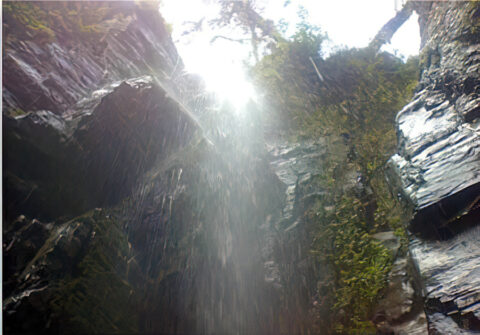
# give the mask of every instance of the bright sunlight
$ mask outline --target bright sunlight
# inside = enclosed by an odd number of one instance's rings
[[[165,0],[160,9],[162,14],[173,29],[172,36],[183,59],[187,71],[198,74],[204,78],[207,88],[217,94],[220,99],[228,100],[239,109],[250,99],[255,99],[255,92],[244,71],[244,62],[252,62],[248,40],[241,44],[220,37],[211,42],[215,36],[223,35],[233,39],[243,37],[228,27],[225,31],[210,27],[208,21],[216,17],[219,9],[216,3],[206,0]],[[263,15],[277,23],[281,20],[288,23],[287,36],[293,33],[298,20],[297,15],[298,5],[308,10],[311,23],[320,26],[330,39],[325,48],[326,54],[340,47],[364,47],[388,20],[395,15],[395,1],[371,0],[366,2],[354,0],[332,1],[317,1],[293,0],[288,3],[284,1],[272,1],[262,0]],[[415,13],[399,30],[394,36],[391,44],[385,45],[382,49],[404,58],[418,54],[420,43],[418,17]],[[199,27],[199,30],[189,34],[185,32]]]

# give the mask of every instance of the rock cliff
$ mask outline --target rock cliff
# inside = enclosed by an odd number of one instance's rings
[[[4,2],[3,95],[4,267],[3,300],[4,332],[14,334],[112,333],[305,334],[324,331],[329,321],[341,322],[345,315],[330,316],[334,302],[329,295],[333,271],[313,257],[310,248],[316,232],[307,215],[328,218],[335,215],[336,195],[327,195],[327,170],[331,170],[336,189],[356,200],[345,204],[361,225],[375,225],[378,205],[369,184],[354,162],[358,153],[348,133],[326,136],[309,141],[290,141],[280,136],[263,139],[255,123],[256,106],[248,105],[245,119],[235,119],[229,109],[216,106],[198,79],[184,72],[183,65],[157,8],[146,2],[114,2]],[[388,181],[404,206],[411,233],[408,250],[403,250],[393,231],[383,231],[365,239],[373,250],[385,251],[384,259],[393,259],[388,278],[389,283],[375,309],[374,323],[379,333],[412,333],[455,334],[480,330],[478,245],[479,185],[480,23],[479,6],[474,2],[413,2],[412,8],[419,13],[422,32],[421,77],[414,98],[397,116],[398,153],[389,160]],[[384,55],[368,66],[394,72],[398,60]],[[335,83],[335,59],[318,65],[330,82]],[[342,110],[360,122],[372,120],[346,103]],[[370,61],[368,52],[359,51],[359,60]]]
[[[414,97],[397,115],[398,153],[392,157],[389,163],[389,180],[395,192],[405,205],[410,230],[415,234],[410,245],[410,253],[422,281],[429,332],[433,334],[449,334],[466,333],[479,330],[479,320],[478,249],[478,235],[476,227],[479,219],[480,155],[478,121],[480,106],[480,8],[476,2],[413,2],[415,10],[419,13],[422,39],[420,82]]]
[[[183,66],[157,8],[147,3],[124,2],[44,3],[4,3],[4,84],[3,91],[4,159],[3,172],[5,189],[4,206],[4,330],[8,333],[186,333],[273,332],[278,312],[269,302],[278,300],[271,284],[264,280],[264,263],[258,255],[268,233],[260,228],[267,215],[280,205],[281,186],[261,150],[256,148],[254,135],[236,140],[198,122],[210,98],[203,92],[199,81],[183,72]],[[248,142],[253,153],[240,151],[245,145],[239,140]]]
[[[12,2],[3,6],[4,13],[3,86],[3,98],[4,110],[10,113],[19,114],[34,110],[47,110],[60,115],[78,112],[79,108],[75,105],[95,91],[114,82],[150,73],[161,79],[162,84],[178,91],[183,65],[162,18],[155,13],[155,6],[137,5],[132,2],[90,2],[83,4],[77,2],[57,4],[40,4],[32,2],[18,3]],[[176,83],[171,85],[173,77]]]

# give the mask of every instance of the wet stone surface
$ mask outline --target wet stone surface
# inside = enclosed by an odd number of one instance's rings
[[[424,15],[431,15],[427,25],[422,26],[423,48],[421,52],[421,59],[423,70],[418,90],[411,102],[400,111],[396,120],[399,144],[398,153],[392,157],[389,163],[389,179],[399,195],[413,211],[412,230],[417,232],[428,230],[431,226],[423,227],[425,218],[435,222],[435,226],[442,227],[463,210],[472,204],[472,193],[477,193],[480,182],[480,146],[478,114],[480,103],[480,73],[478,69],[480,65],[480,44],[476,43],[480,33],[472,28],[473,22],[477,19],[475,6],[467,2],[434,3]],[[463,196],[463,191],[470,194]]]
[[[278,223],[277,229],[286,230],[293,224],[297,216],[301,213],[298,204],[302,198],[321,196],[322,194],[321,190],[311,189],[311,180],[315,177],[321,175],[321,162],[322,156],[326,154],[325,142],[319,139],[317,142],[311,141],[303,143],[292,143],[284,142],[272,144],[267,147],[271,156],[271,167],[280,180],[285,186],[285,205],[282,211],[282,216]]]
[[[289,333],[300,333],[302,325],[309,325],[309,313],[316,290],[315,284],[318,279],[318,268],[310,253],[310,248],[312,235],[309,227],[304,224],[303,215],[316,199],[321,199],[324,195],[324,190],[316,187],[313,181],[322,173],[322,162],[325,158],[327,151],[324,140],[291,142],[276,139],[277,141],[268,143],[267,148],[269,155],[270,167],[278,178],[282,186],[283,192],[282,207],[272,214],[262,227],[265,231],[266,241],[262,253],[266,275],[266,281],[272,283],[281,299],[282,303],[280,314],[285,321],[285,331]]]
[[[100,23],[98,28],[104,33],[101,41],[88,41],[79,34],[71,34],[66,42],[60,38],[44,45],[35,40],[23,40],[8,39],[4,47],[3,67],[4,71],[4,110],[20,109],[26,112],[33,110],[46,109],[58,114],[63,114],[72,108],[76,102],[98,89],[110,83],[151,72],[151,69],[156,69],[155,74],[167,82],[167,77],[181,72],[183,66],[168,32],[167,32],[160,16],[152,20],[153,15],[142,10],[132,2],[125,2],[122,9],[118,5],[118,11],[125,11],[126,15],[113,14],[111,18]],[[60,36],[65,35],[65,31],[61,30],[55,32]],[[11,28],[7,26],[6,31],[12,35]],[[104,10],[99,2],[99,11]]]
[[[413,259],[417,265],[422,278],[426,297],[425,304],[428,317],[434,324],[440,320],[443,325],[450,325],[447,330],[437,325],[437,329],[441,334],[449,333],[454,334],[457,327],[467,330],[480,330],[480,269],[478,262],[480,255],[480,227],[476,227],[445,241],[423,241],[417,238],[411,243],[410,248]],[[440,313],[445,316],[440,318],[433,315]],[[454,322],[445,322],[449,318]]]
[[[409,247],[414,267],[418,270],[425,300],[424,307],[430,334],[464,334],[478,332],[480,328],[480,248],[479,208],[480,180],[480,106],[480,32],[479,28],[480,8],[475,2],[417,2],[414,6],[419,15],[422,40],[420,63],[422,70],[419,86],[411,102],[398,113],[396,120],[398,139],[398,152],[389,160],[387,175],[393,190],[404,203],[408,213],[409,228],[415,235]]]
[[[197,122],[148,75],[119,82],[114,88],[105,89],[103,94],[95,94],[87,99],[90,103],[90,109],[83,109],[74,117],[57,115],[49,111],[32,112],[15,118],[4,116],[4,141],[10,149],[6,153],[4,171],[9,196],[6,204],[7,218],[12,219],[21,214],[34,215],[38,218],[51,219],[58,215],[73,214],[77,215],[91,208],[111,204],[128,195],[142,174],[153,165],[157,158],[163,155],[166,156],[186,144],[198,128]],[[18,212],[20,202],[24,212]],[[57,190],[58,185],[62,185],[62,190]]]
[[[380,300],[376,306],[373,321],[375,323],[377,330],[380,334],[425,334],[427,330],[426,316],[423,310],[423,294],[418,276],[418,273],[413,265],[410,253],[401,249],[399,238],[395,236],[393,230],[374,234],[373,237],[383,244],[392,254],[396,258],[388,275],[388,284]]]

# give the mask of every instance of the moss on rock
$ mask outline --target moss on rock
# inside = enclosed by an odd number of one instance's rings
[[[82,246],[87,251],[75,267],[73,272],[59,281],[58,292],[51,303],[54,313],[63,316],[58,319],[60,332],[67,331],[82,334],[95,334],[102,333],[115,334],[138,333],[138,322],[135,310],[135,299],[134,288],[127,280],[127,265],[131,255],[126,235],[117,219],[106,210],[95,210],[73,221],[90,226],[90,241],[87,248]]]

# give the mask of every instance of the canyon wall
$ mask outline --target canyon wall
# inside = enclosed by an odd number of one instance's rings
[[[241,121],[215,105],[198,78],[186,73],[163,19],[147,2],[3,2],[3,178],[4,332],[17,334],[88,333],[208,333],[311,334],[313,319],[330,313],[330,300],[321,295],[331,277],[331,269],[321,267],[310,250],[314,232],[304,214],[318,202],[327,214],[335,210],[335,203],[321,203],[327,192],[318,181],[325,173],[325,162],[335,154],[338,165],[349,162],[346,175],[336,180],[341,191],[370,201],[371,189],[362,183],[362,176],[354,168],[349,134],[296,142],[274,137],[265,139],[248,117]],[[479,287],[479,188],[480,12],[477,2],[421,2],[413,2],[414,11],[419,12],[422,38],[421,77],[414,98],[397,115],[398,152],[389,160],[387,177],[393,191],[403,205],[411,236],[407,252],[402,253],[393,232],[382,232],[374,236],[396,255],[386,289],[372,319],[380,333],[467,333],[480,330]],[[255,106],[247,106],[247,112],[256,113]]]
[[[429,330],[433,334],[457,334],[480,330],[479,277],[480,272],[478,223],[480,219],[479,203],[480,187],[480,147],[478,121],[480,114],[480,9],[478,2],[455,1],[440,2],[413,2],[414,8],[419,14],[422,43],[420,58],[421,74],[420,82],[412,101],[399,112],[396,119],[399,152],[390,159],[388,177],[393,190],[404,205],[410,230],[413,234],[409,250],[421,281]]]

